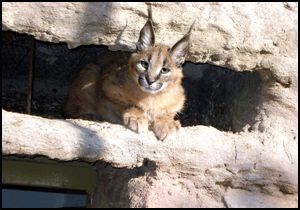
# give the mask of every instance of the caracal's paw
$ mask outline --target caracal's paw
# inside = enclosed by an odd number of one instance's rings
[[[140,111],[129,111],[131,112],[126,112],[123,116],[123,122],[126,127],[135,132],[138,133],[144,132],[148,130],[148,119],[143,115],[145,114],[138,112]]]
[[[158,140],[163,140],[169,135],[175,132],[180,129],[181,126],[179,121],[176,121],[172,119],[159,119],[155,121],[154,122],[152,128],[153,131],[155,135]]]

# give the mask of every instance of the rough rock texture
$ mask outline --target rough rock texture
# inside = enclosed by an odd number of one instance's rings
[[[165,44],[172,45],[186,33],[192,23],[196,20],[192,35],[192,43],[190,60],[194,62],[212,62],[219,65],[223,65],[236,70],[254,70],[260,66],[262,61],[267,63],[275,56],[284,60],[287,55],[291,60],[296,59],[297,41],[298,3],[198,3],[152,3],[156,40]],[[15,31],[33,35],[36,39],[53,42],[66,42],[70,48],[90,44],[99,44],[106,45],[113,49],[133,50],[141,29],[147,20],[147,5],[143,3],[92,3],[81,3],[2,3],[2,29]]]
[[[79,120],[69,121],[51,120],[10,113],[3,111],[3,154],[39,154],[63,160],[82,158],[89,161],[100,160],[119,168],[98,164],[99,187],[95,190],[93,206],[172,207],[296,207],[298,191],[298,52],[298,3],[280,3],[154,3],[152,7],[156,39],[160,42],[171,45],[184,35],[193,21],[197,20],[192,35],[191,56],[187,59],[194,62],[207,62],[237,71],[257,71],[262,79],[262,86],[259,95],[259,104],[252,124],[246,125],[240,133],[221,132],[214,128],[202,126],[188,127],[163,142],[156,141],[151,132],[137,135],[119,125],[89,123]],[[66,42],[71,49],[80,45],[97,44],[107,45],[112,50],[133,50],[140,30],[146,21],[147,7],[145,3],[2,3],[2,29],[31,34],[37,39],[53,42]],[[237,124],[245,117],[250,104],[245,103],[236,110],[237,116],[232,120]],[[239,101],[243,101],[242,95]]]
[[[54,159],[65,160],[84,159],[88,161],[101,160],[117,168],[98,163],[98,188],[95,193],[93,205],[111,207],[115,206],[146,207],[195,207],[258,206],[262,207],[297,206],[298,169],[297,164],[297,139],[289,141],[282,139],[266,141],[264,136],[253,132],[237,134],[219,131],[213,127],[197,126],[186,128],[162,142],[156,140],[153,134],[149,132],[138,135],[119,125],[115,125],[77,120],[53,120],[9,112],[2,110],[3,119],[2,126],[3,135],[2,146],[2,154],[13,154],[44,155]],[[235,190],[243,191],[239,195],[242,199],[236,199]],[[260,201],[249,204],[249,199]]]

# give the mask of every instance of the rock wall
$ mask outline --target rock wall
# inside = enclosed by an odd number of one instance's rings
[[[179,132],[171,136],[163,142],[157,141],[152,132],[136,134],[119,125],[112,125],[108,123],[98,123],[81,120],[67,120],[47,119],[39,117],[2,111],[3,120],[2,125],[3,132],[2,149],[2,154],[22,154],[33,155],[37,154],[64,161],[81,159],[89,162],[100,161],[96,165],[98,176],[98,182],[92,205],[96,207],[228,207],[244,206],[253,207],[297,207],[298,168],[297,163],[297,140],[281,139],[266,139],[264,135],[255,132],[235,134],[228,132],[221,132],[212,127],[198,126],[182,128]]]
[[[137,135],[117,125],[103,124],[92,125],[75,120],[74,123],[79,125],[69,131],[74,138],[69,142],[61,141],[65,136],[64,122],[4,112],[2,125],[3,129],[3,154],[39,154],[63,160],[69,160],[81,158],[91,161],[100,160],[119,168],[108,167],[98,164],[99,188],[96,189],[93,201],[93,206],[168,207],[296,207],[298,191],[298,107],[298,3],[153,3],[152,7],[156,40],[171,46],[186,33],[192,22],[196,20],[192,35],[191,53],[188,60],[194,62],[205,62],[239,71],[257,71],[262,78],[262,85],[253,124],[244,127],[241,133],[222,132],[210,127],[199,126],[183,128],[180,132],[165,142],[158,142],[149,134]],[[7,2],[2,4],[2,30],[9,30],[33,35],[36,39],[52,42],[66,42],[70,49],[82,45],[96,44],[107,45],[112,50],[134,50],[139,33],[147,18],[147,6],[143,3],[12,3]],[[50,135],[58,155],[48,150],[38,149],[42,138]],[[235,123],[248,116],[243,114],[250,105],[251,101],[238,107]],[[35,134],[39,134],[40,138],[28,145],[25,141]],[[85,146],[85,138],[91,141]],[[90,146],[94,140],[97,147]],[[20,131],[27,131],[23,137]],[[17,131],[21,135],[14,135]]]
[[[271,61],[273,56],[283,59],[287,57],[292,60],[297,58],[295,52],[297,51],[298,3],[194,3],[153,3],[152,6],[156,40],[171,46],[187,32],[192,23],[196,20],[192,35],[191,57],[187,60],[195,62],[210,62],[236,70],[254,70],[261,66],[261,62],[267,63]],[[53,42],[66,42],[71,49],[81,45],[94,44],[108,45],[111,49],[134,50],[140,31],[147,19],[147,5],[143,3],[121,3],[101,2],[79,3],[3,3],[2,8],[2,30],[10,30],[33,35],[36,39]]]

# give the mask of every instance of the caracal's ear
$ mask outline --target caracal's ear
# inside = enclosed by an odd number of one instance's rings
[[[139,40],[138,41],[136,45],[138,51],[142,51],[149,47],[154,45],[155,41],[154,30],[153,31],[152,18],[152,14],[151,5],[148,5],[148,19],[146,23],[140,32]]]
[[[195,23],[195,20],[194,22],[191,26],[187,34],[182,38],[174,45],[170,51],[171,56],[172,60],[177,64],[175,65],[181,66],[185,61],[187,55],[189,51],[190,39],[190,37],[191,31]]]

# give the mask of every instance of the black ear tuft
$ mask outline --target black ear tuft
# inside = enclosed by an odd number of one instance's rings
[[[171,57],[174,62],[179,66],[181,66],[185,61],[185,59],[189,51],[189,34],[187,34],[174,45],[171,50]]]
[[[137,46],[137,50],[141,51],[144,50],[149,47],[154,45],[155,41],[155,37],[152,22],[152,14],[151,5],[148,5],[148,19],[146,23],[140,32],[139,41],[138,39]]]
[[[191,31],[195,23],[195,21],[194,21],[189,30],[187,34],[174,45],[171,50],[171,56],[174,62],[179,66],[181,66],[185,61],[185,59],[189,51],[190,39],[190,37]]]

